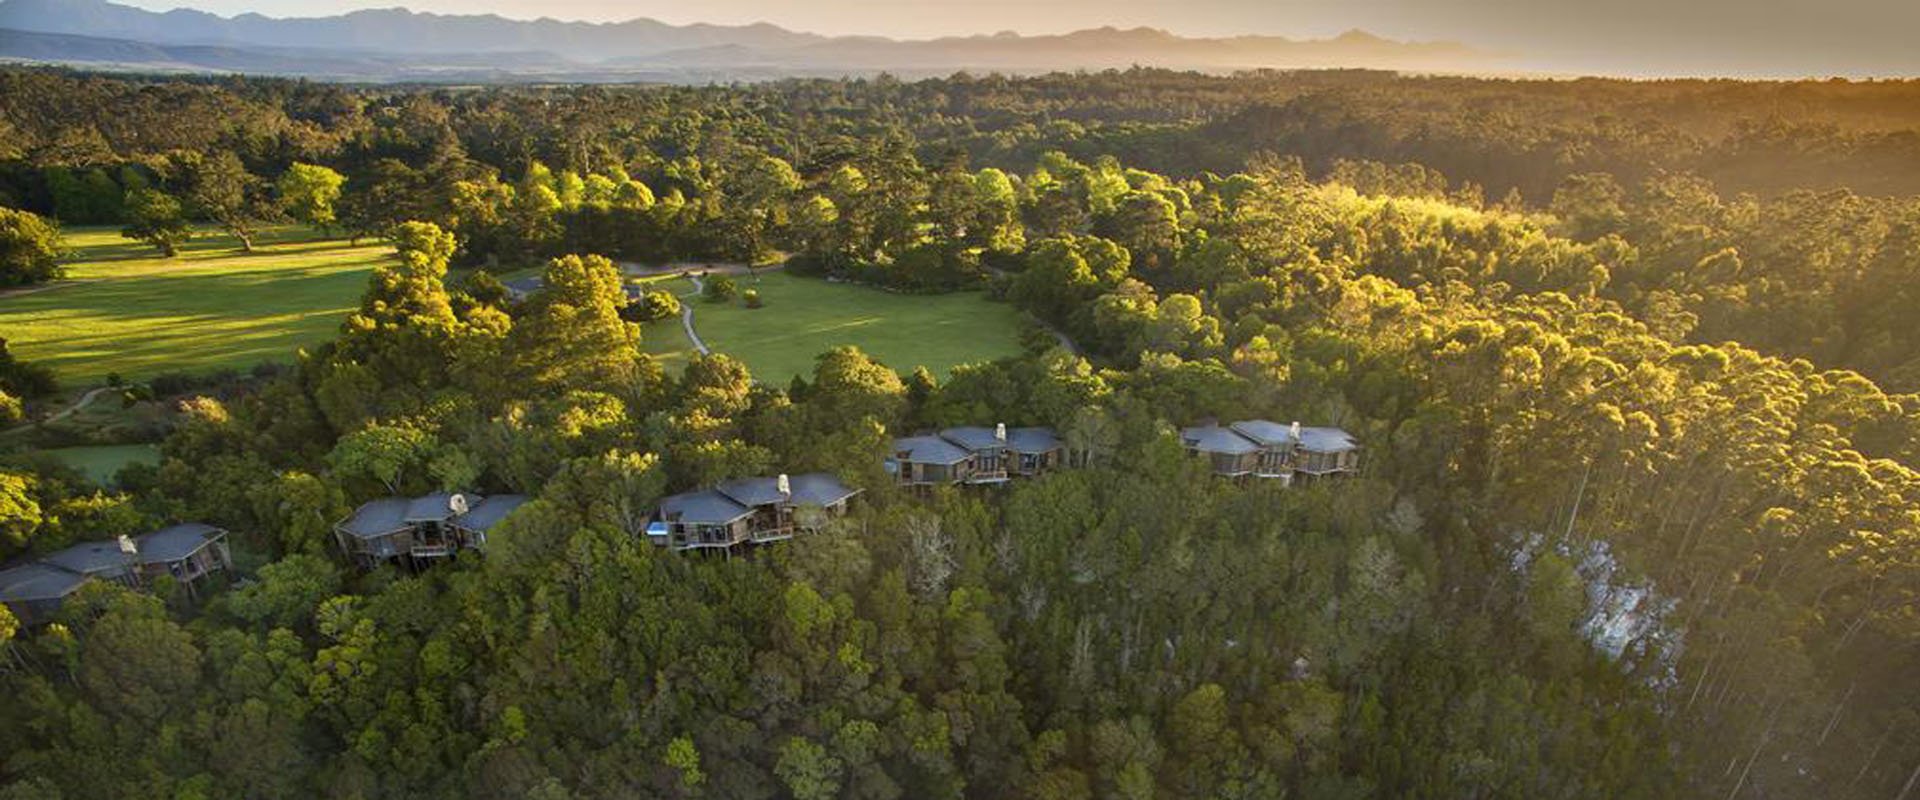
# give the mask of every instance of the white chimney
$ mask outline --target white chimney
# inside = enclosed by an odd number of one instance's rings
[[[123,534],[118,537],[118,546],[121,553],[129,557],[137,555],[138,551],[136,543],[129,537]]]
[[[777,490],[783,501],[791,499],[792,492],[789,478],[787,474],[782,473],[777,476],[776,481]]]
[[[1000,443],[1004,444],[1007,440],[1007,426],[1003,423],[998,423],[995,429],[995,440]]]
[[[1297,421],[1293,421],[1290,427],[1290,435],[1293,442],[1298,443],[1301,439],[1301,423]]]

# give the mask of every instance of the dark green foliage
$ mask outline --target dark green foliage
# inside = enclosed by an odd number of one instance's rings
[[[158,249],[163,256],[170,257],[177,255],[179,247],[191,238],[192,230],[184,208],[179,200],[159,189],[141,188],[129,191],[125,198],[124,213],[127,223],[121,234],[125,237],[146,243]]]
[[[158,82],[137,102],[122,80],[0,71],[0,93],[68,86],[140,111],[159,99],[233,123],[164,129],[170,147],[213,154],[248,123],[297,113],[313,137],[247,163],[327,162],[348,175],[341,225],[394,236],[400,261],[379,271],[341,336],[256,392],[191,402],[134,497],[100,495],[45,467],[0,472],[0,547],[37,552],[175,517],[222,523],[255,565],[248,585],[174,612],[120,590],[87,591],[58,627],[14,635],[27,667],[0,673],[0,762],[8,796],[517,797],[1895,797],[1912,781],[1915,695],[1920,406],[1913,398],[1914,199],[1837,191],[1748,198],[1658,168],[1696,168],[1734,190],[1858,180],[1863,192],[1912,191],[1911,145],[1862,121],[1912,128],[1911,85],[1534,83],[1336,73],[1219,78],[1141,71],[1097,75],[680,88],[362,89],[272,81]],[[1007,298],[1068,335],[1019,359],[959,368],[947,382],[840,347],[785,389],[758,383],[730,356],[696,356],[673,378],[639,352],[632,318],[670,318],[678,305],[664,293],[631,307],[610,258],[754,258],[796,252],[795,267],[915,291],[971,287],[991,265]],[[641,533],[660,496],[738,476],[830,469],[864,490],[850,518],[751,557],[699,558],[656,551]],[[336,561],[329,526],[358,501],[440,488],[535,497],[491,533],[487,550],[423,570],[349,570]],[[891,435],[946,425],[1003,423],[1056,427],[1071,468],[1004,487],[904,492],[881,468]],[[1247,417],[1344,426],[1364,442],[1364,475],[1294,484],[1220,481],[1184,451],[1173,426]],[[449,295],[449,263],[547,259],[545,293],[514,307],[485,279]],[[1600,584],[1646,588],[1644,634],[1614,652],[1591,636]],[[1852,96],[1860,120],[1820,130],[1749,125],[1750,100],[1778,94],[1823,111]],[[151,146],[86,106],[101,164]],[[1481,197],[1514,188],[1550,213]]]

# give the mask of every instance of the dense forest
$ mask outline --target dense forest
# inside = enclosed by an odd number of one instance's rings
[[[113,490],[28,458],[0,470],[0,557],[192,518],[232,529],[246,581],[210,599],[92,586],[53,625],[26,631],[0,615],[0,797],[1723,797],[1902,797],[1920,768],[1920,324],[1920,83],[1506,82],[1334,72],[1216,77],[1160,72],[684,87],[365,89],[254,79],[158,80],[17,69],[0,73],[0,203],[67,224],[113,224],[164,252],[198,220],[237,235],[284,216],[396,246],[337,339],[277,376],[189,401],[157,467],[130,467]],[[769,386],[726,355],[698,357],[674,375],[636,347],[640,331],[611,259],[787,259],[788,268],[917,292],[984,290],[1034,315],[1078,344],[1078,355],[1039,335],[1027,355],[935,375],[844,348],[821,354],[811,378]],[[732,559],[677,556],[651,548],[635,527],[662,494],[774,470],[829,470],[866,490],[853,513],[822,533]],[[329,524],[373,496],[454,488],[534,495],[492,535],[487,553],[420,572],[352,569],[334,550]],[[891,434],[994,421],[1061,430],[1073,467],[997,490],[902,491],[880,469]],[[1364,475],[1288,488],[1219,480],[1183,451],[1172,426],[1251,416],[1341,424],[1365,444]],[[545,292],[511,301],[491,271],[544,264]]]

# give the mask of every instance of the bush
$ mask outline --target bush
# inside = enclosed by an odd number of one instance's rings
[[[639,302],[628,305],[627,311],[633,321],[648,322],[677,316],[681,310],[680,300],[670,292],[663,290],[653,290],[645,293]]]
[[[761,308],[763,304],[760,294],[756,289],[748,289],[742,295],[743,302],[747,308],[754,309]]]
[[[729,276],[721,275],[709,275],[704,282],[703,296],[708,300],[714,302],[723,302],[731,299],[737,295],[738,291],[736,284]]]

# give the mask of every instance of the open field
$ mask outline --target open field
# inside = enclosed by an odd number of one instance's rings
[[[1023,317],[1008,304],[992,302],[980,294],[908,295],[771,271],[754,278],[735,276],[740,289],[758,288],[766,307],[748,310],[738,299],[719,305],[694,297],[682,297],[694,310],[695,328],[710,348],[742,359],[759,380],[784,383],[796,374],[810,375],[816,355],[834,346],[850,343],[903,374],[922,364],[943,377],[955,366],[1018,354]],[[646,350],[662,357],[669,369],[677,369],[693,351],[676,318],[647,324],[644,333]],[[679,279],[670,284],[677,293],[691,293],[691,282]]]
[[[165,372],[244,368],[263,361],[290,359],[298,347],[330,339],[342,318],[356,306],[371,268],[391,254],[390,245],[369,242],[355,248],[339,240],[315,241],[310,231],[291,227],[274,229],[256,239],[256,252],[242,254],[229,236],[207,233],[188,244],[177,259],[158,258],[151,248],[119,237],[117,229],[87,228],[67,231],[68,282],[0,298],[0,333],[19,357],[51,366],[69,387],[96,382],[113,372],[134,380]]]
[[[159,451],[157,446],[149,444],[84,446],[53,449],[42,452],[84,473],[98,484],[106,485],[122,467],[132,463],[159,463]]]

